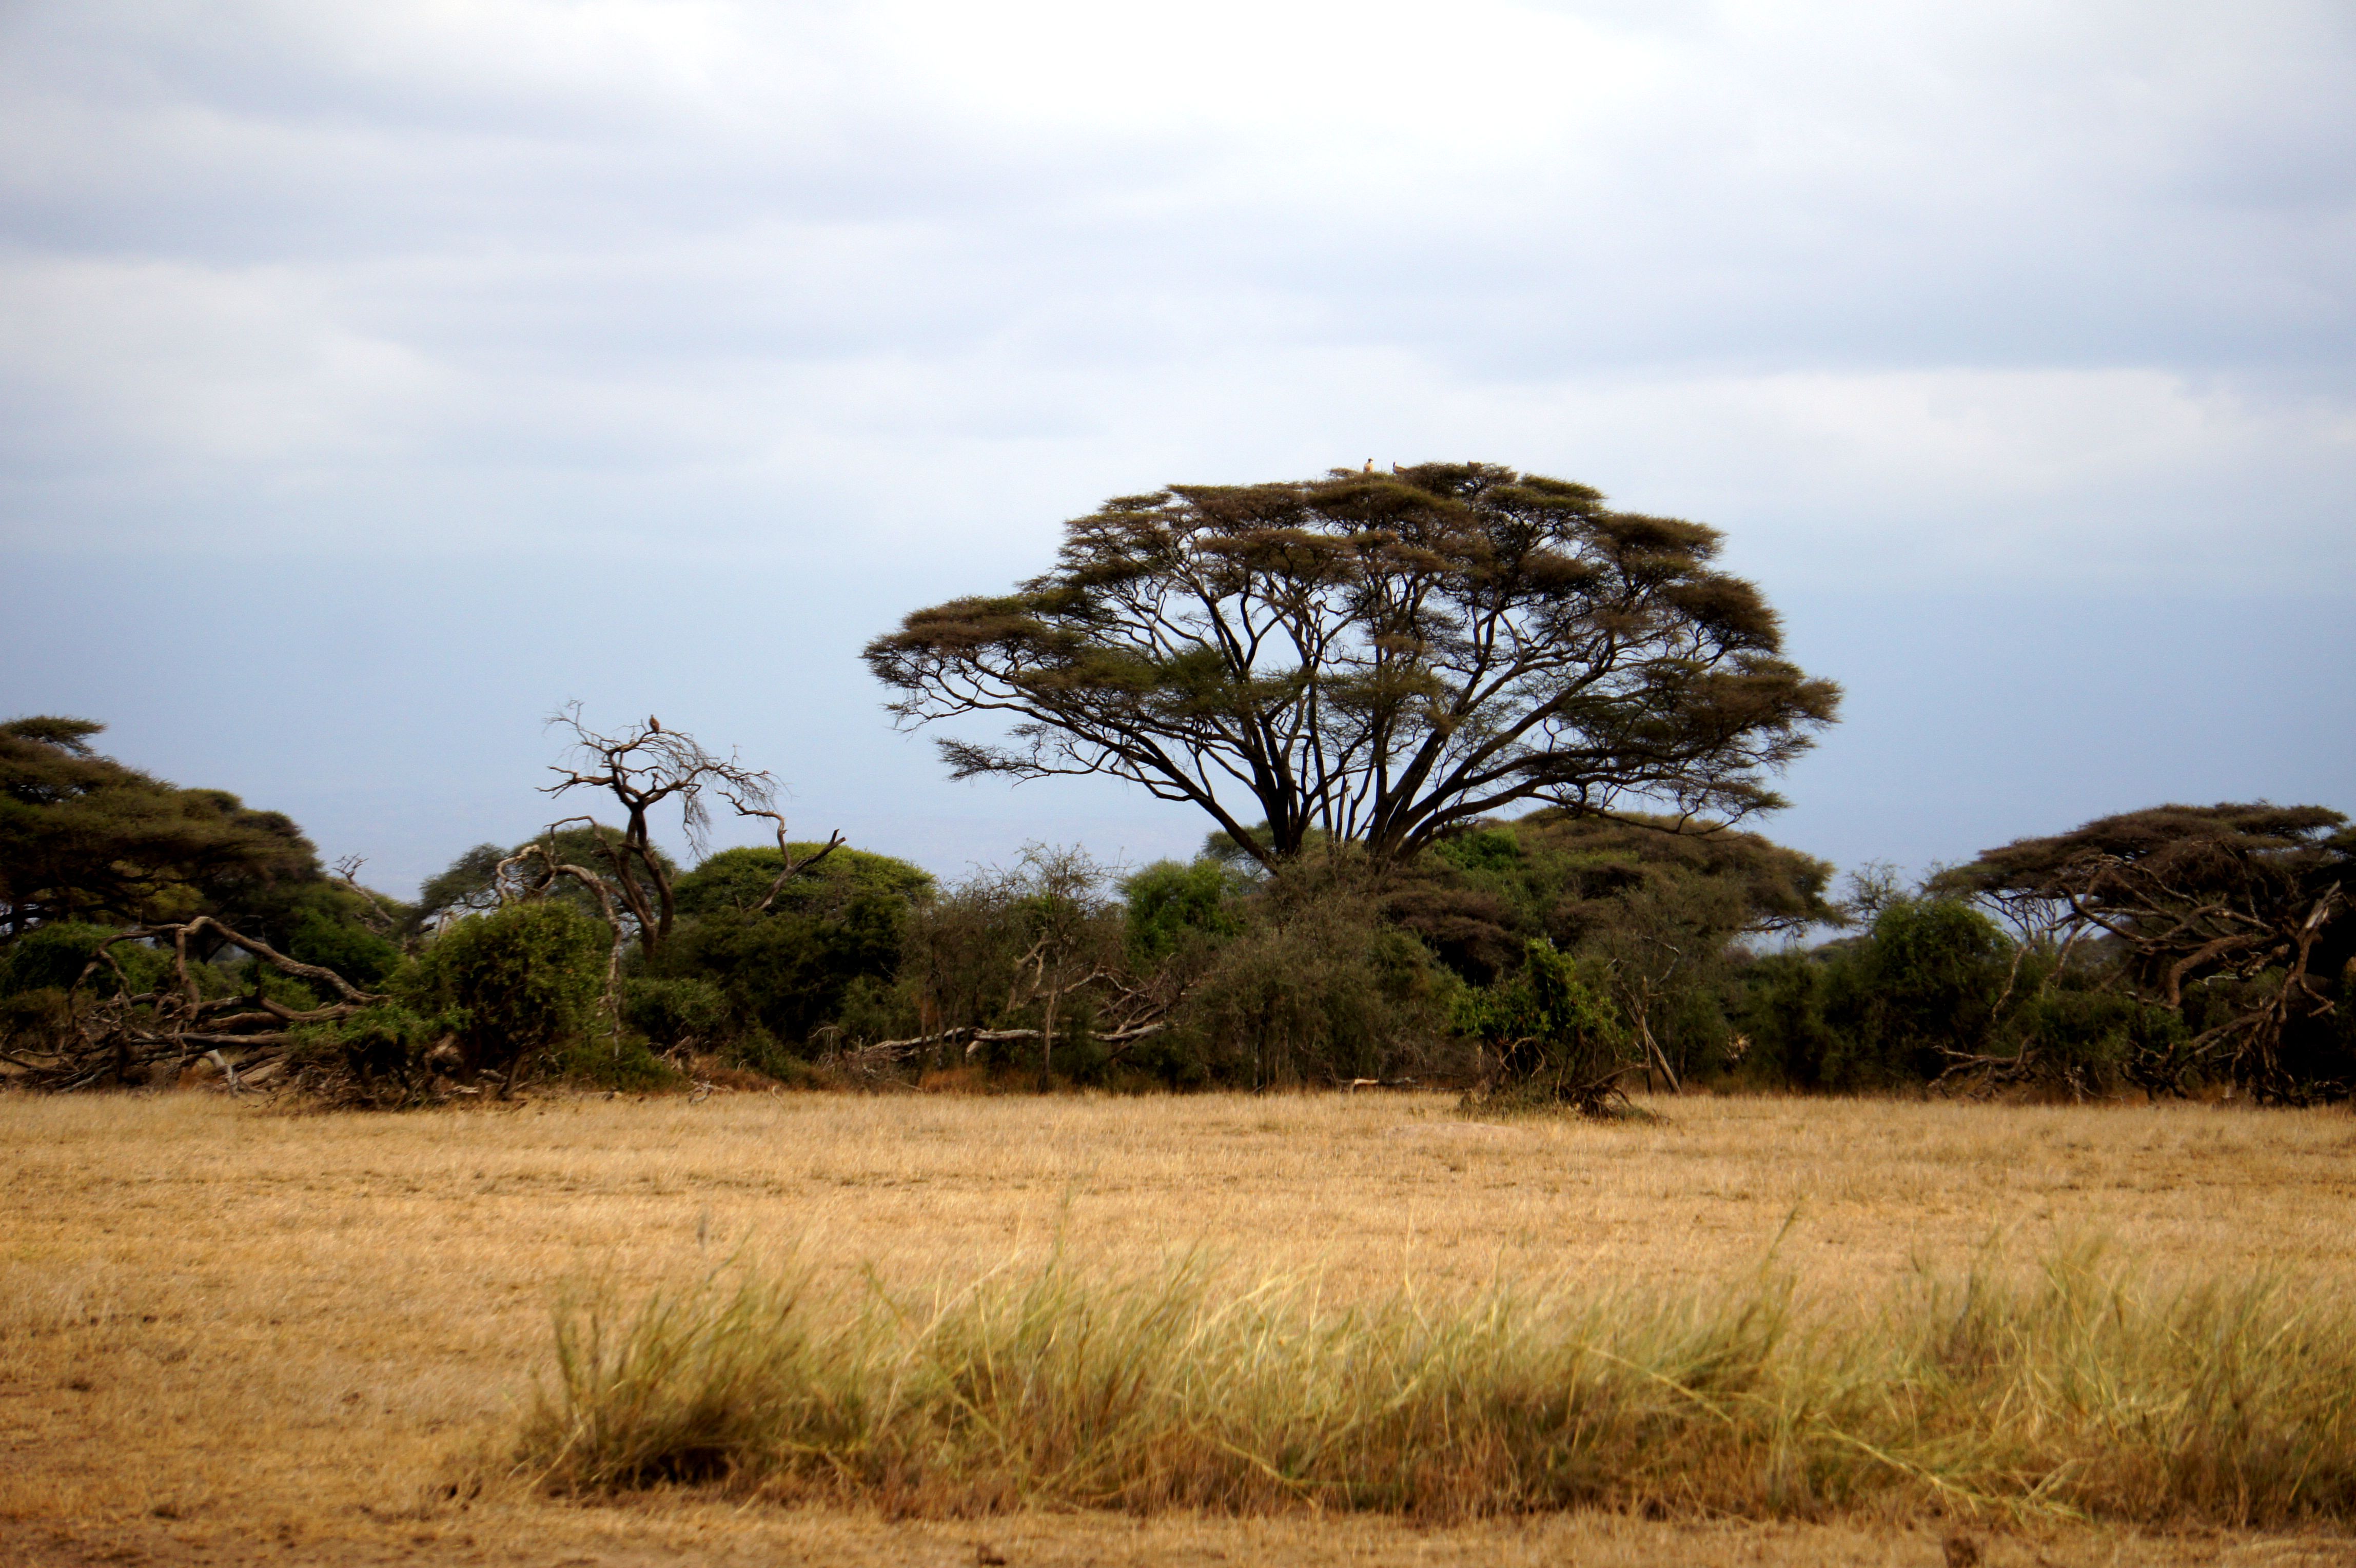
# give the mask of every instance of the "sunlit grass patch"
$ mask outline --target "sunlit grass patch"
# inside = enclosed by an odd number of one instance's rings
[[[1997,1267],[1908,1282],[1878,1304],[1802,1303],[1772,1271],[1678,1294],[1497,1285],[1439,1300],[1413,1294],[1329,1306],[1312,1275],[1237,1278],[1194,1257],[1143,1275],[1088,1273],[1061,1254],[958,1288],[821,1294],[798,1271],[731,1268],[631,1305],[593,1291],[559,1308],[554,1370],[515,1448],[518,1470],[554,1491],[592,1494],[682,1482],[947,1515],[1032,1506],[1229,1511],[1371,1510],[1437,1518],[1598,1506],[1691,1515],[1805,1516],[1888,1505],[2170,1522],[2266,1523],[2356,1514],[2356,1318],[2266,1281],[2169,1286],[2089,1249],[2019,1273]]]

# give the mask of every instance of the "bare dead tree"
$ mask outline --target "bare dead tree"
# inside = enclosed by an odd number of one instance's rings
[[[672,872],[653,843],[651,816],[665,802],[676,803],[690,846],[701,855],[707,844],[711,821],[705,792],[723,794],[741,815],[771,818],[784,847],[785,821],[773,808],[776,783],[772,774],[745,767],[734,754],[722,760],[684,732],[662,727],[657,716],[610,736],[590,729],[582,720],[580,704],[573,702],[549,721],[573,736],[570,762],[551,768],[560,778],[543,791],[560,799],[577,789],[605,792],[622,808],[625,820],[618,832],[585,816],[559,820],[549,830],[578,825],[591,833],[606,865],[603,884],[632,921],[644,950],[656,952],[671,933],[675,914]],[[766,909],[789,877],[809,868],[841,842],[838,833],[824,850],[797,865],[788,853],[787,869],[771,888]]]

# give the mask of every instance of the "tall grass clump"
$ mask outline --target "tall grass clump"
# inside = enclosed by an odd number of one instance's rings
[[[1804,1305],[1772,1272],[1681,1295],[1494,1286],[1467,1297],[1326,1306],[1307,1276],[1237,1282],[1194,1258],[1147,1275],[1090,1275],[1062,1257],[956,1289],[816,1294],[805,1276],[729,1271],[629,1308],[593,1293],[559,1308],[555,1366],[516,1449],[518,1469],[552,1490],[580,1494],[710,1480],[770,1496],[877,1503],[898,1511],[959,1514],[1035,1506],[1261,1512],[1312,1507],[1443,1518],[1592,1506],[1774,1518],[1882,1506],[2250,1525],[2356,1516],[2356,1333],[2350,1313],[2265,1282],[2169,1287],[2085,1251],[2022,1273],[1988,1266],[1960,1278],[1912,1280],[1876,1306]]]

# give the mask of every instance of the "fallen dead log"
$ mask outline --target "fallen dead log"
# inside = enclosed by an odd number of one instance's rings
[[[63,1026],[45,1036],[20,1042],[7,1058],[21,1069],[25,1086],[56,1092],[172,1080],[197,1060],[210,1056],[223,1068],[224,1080],[234,1091],[274,1076],[293,1038],[291,1026],[340,1020],[387,999],[360,989],[332,970],[296,960],[206,915],[187,921],[138,926],[102,939],[68,992]],[[321,988],[337,999],[317,1007],[295,1008],[262,994],[258,970],[251,992],[208,996],[190,961],[190,942],[209,935],[250,955],[254,963]],[[168,980],[149,990],[136,991],[115,950],[126,943],[167,947],[173,958]],[[111,976],[113,989],[98,989]]]

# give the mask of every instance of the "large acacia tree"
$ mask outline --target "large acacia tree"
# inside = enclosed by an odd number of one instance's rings
[[[1200,808],[1267,864],[1288,860],[1317,834],[1397,859],[1454,826],[1526,800],[1597,814],[1640,804],[1721,823],[1780,803],[1764,783],[1835,716],[1838,691],[1781,659],[1778,619],[1751,583],[1716,569],[1719,533],[1691,521],[1612,511],[1590,488],[1476,462],[1245,487],[1180,487],[1118,499],[1068,524],[1056,567],[1004,596],[961,598],[916,612],[864,651],[905,725],[978,714],[1012,720],[1003,739],[940,741],[956,777],[1109,774]]]

